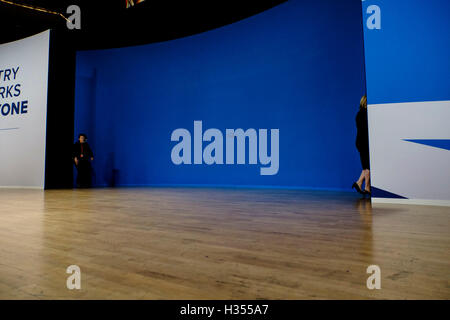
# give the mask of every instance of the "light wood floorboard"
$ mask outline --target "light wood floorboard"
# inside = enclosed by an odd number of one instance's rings
[[[163,188],[118,188],[113,189],[51,190],[44,191],[34,190],[0,189],[0,299],[378,299],[450,299],[450,207],[372,204],[352,193],[317,191],[253,189]],[[373,263],[381,268],[381,290],[368,290],[366,286],[366,268]],[[81,268],[81,290],[67,290],[66,285],[66,267],[74,264]]]

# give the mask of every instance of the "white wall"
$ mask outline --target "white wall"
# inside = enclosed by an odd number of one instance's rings
[[[46,31],[31,37],[6,44],[0,45],[0,181],[0,187],[21,187],[44,188],[45,170],[46,113],[47,109],[47,96],[50,32]],[[11,114],[12,104],[22,103],[27,100],[26,113]],[[17,70],[15,77],[11,70],[8,78],[8,68]],[[19,85],[20,95],[14,88]],[[12,90],[7,93],[7,88],[11,88],[13,86]],[[3,98],[1,94],[3,90]]]
[[[389,202],[442,205],[450,205],[450,171],[448,167],[450,163],[450,150],[426,144],[430,140],[441,141],[450,138],[450,101],[430,101],[426,102],[396,103],[372,105],[368,105],[370,152],[371,175],[372,185],[407,199],[373,197],[374,202]],[[412,142],[407,140],[415,140],[419,142]]]

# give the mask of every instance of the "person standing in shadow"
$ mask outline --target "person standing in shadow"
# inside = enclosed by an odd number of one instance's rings
[[[77,187],[86,188],[91,186],[91,163],[94,159],[92,150],[87,142],[87,138],[86,134],[81,133],[78,137],[78,141],[74,144],[73,149],[73,157],[74,163],[77,169],[77,177],[76,181]]]
[[[356,116],[356,125],[357,129],[356,146],[360,154],[360,158],[362,167],[362,171],[358,180],[353,183],[352,187],[358,192],[362,194],[371,196],[370,181],[370,174],[369,151],[368,124],[367,115],[367,98],[365,94],[360,101],[360,107],[358,112]],[[362,187],[364,180],[365,182],[364,190]]]

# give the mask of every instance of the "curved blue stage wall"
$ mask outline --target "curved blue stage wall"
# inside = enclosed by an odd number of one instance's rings
[[[291,1],[239,22],[204,33],[180,39],[141,46],[97,51],[81,52],[77,54],[76,103],[75,127],[76,133],[85,132],[95,153],[95,185],[225,185],[270,186],[333,189],[349,189],[353,180],[359,175],[361,167],[355,145],[355,118],[360,98],[365,92],[361,1],[310,0],[306,1]],[[272,156],[272,163],[264,165],[264,158],[256,152],[256,164],[249,164],[249,142],[247,140],[245,164],[236,164],[238,151],[235,145],[234,164],[226,164],[226,141],[229,137],[225,129],[249,129],[268,129],[268,149]],[[194,121],[202,121],[203,133],[213,127],[216,139],[223,137],[223,164],[206,164],[199,150],[201,164],[194,164],[194,145],[203,138],[194,132]],[[190,132],[192,149],[190,158],[186,148],[183,155],[193,164],[174,164],[171,157],[176,141],[171,141],[172,131],[183,128]],[[271,129],[279,129],[279,163],[277,172],[275,161],[275,144],[271,147],[271,139],[277,135]],[[221,159],[222,148],[217,148],[211,155]],[[271,174],[262,174],[261,168],[272,166]],[[203,149],[212,142],[203,141]]]

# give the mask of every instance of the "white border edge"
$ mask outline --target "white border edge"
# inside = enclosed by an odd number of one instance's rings
[[[449,206],[450,208],[450,200],[443,200],[421,199],[408,199],[386,198],[379,198],[375,197],[371,199],[372,203],[396,204],[417,205],[438,206]]]

